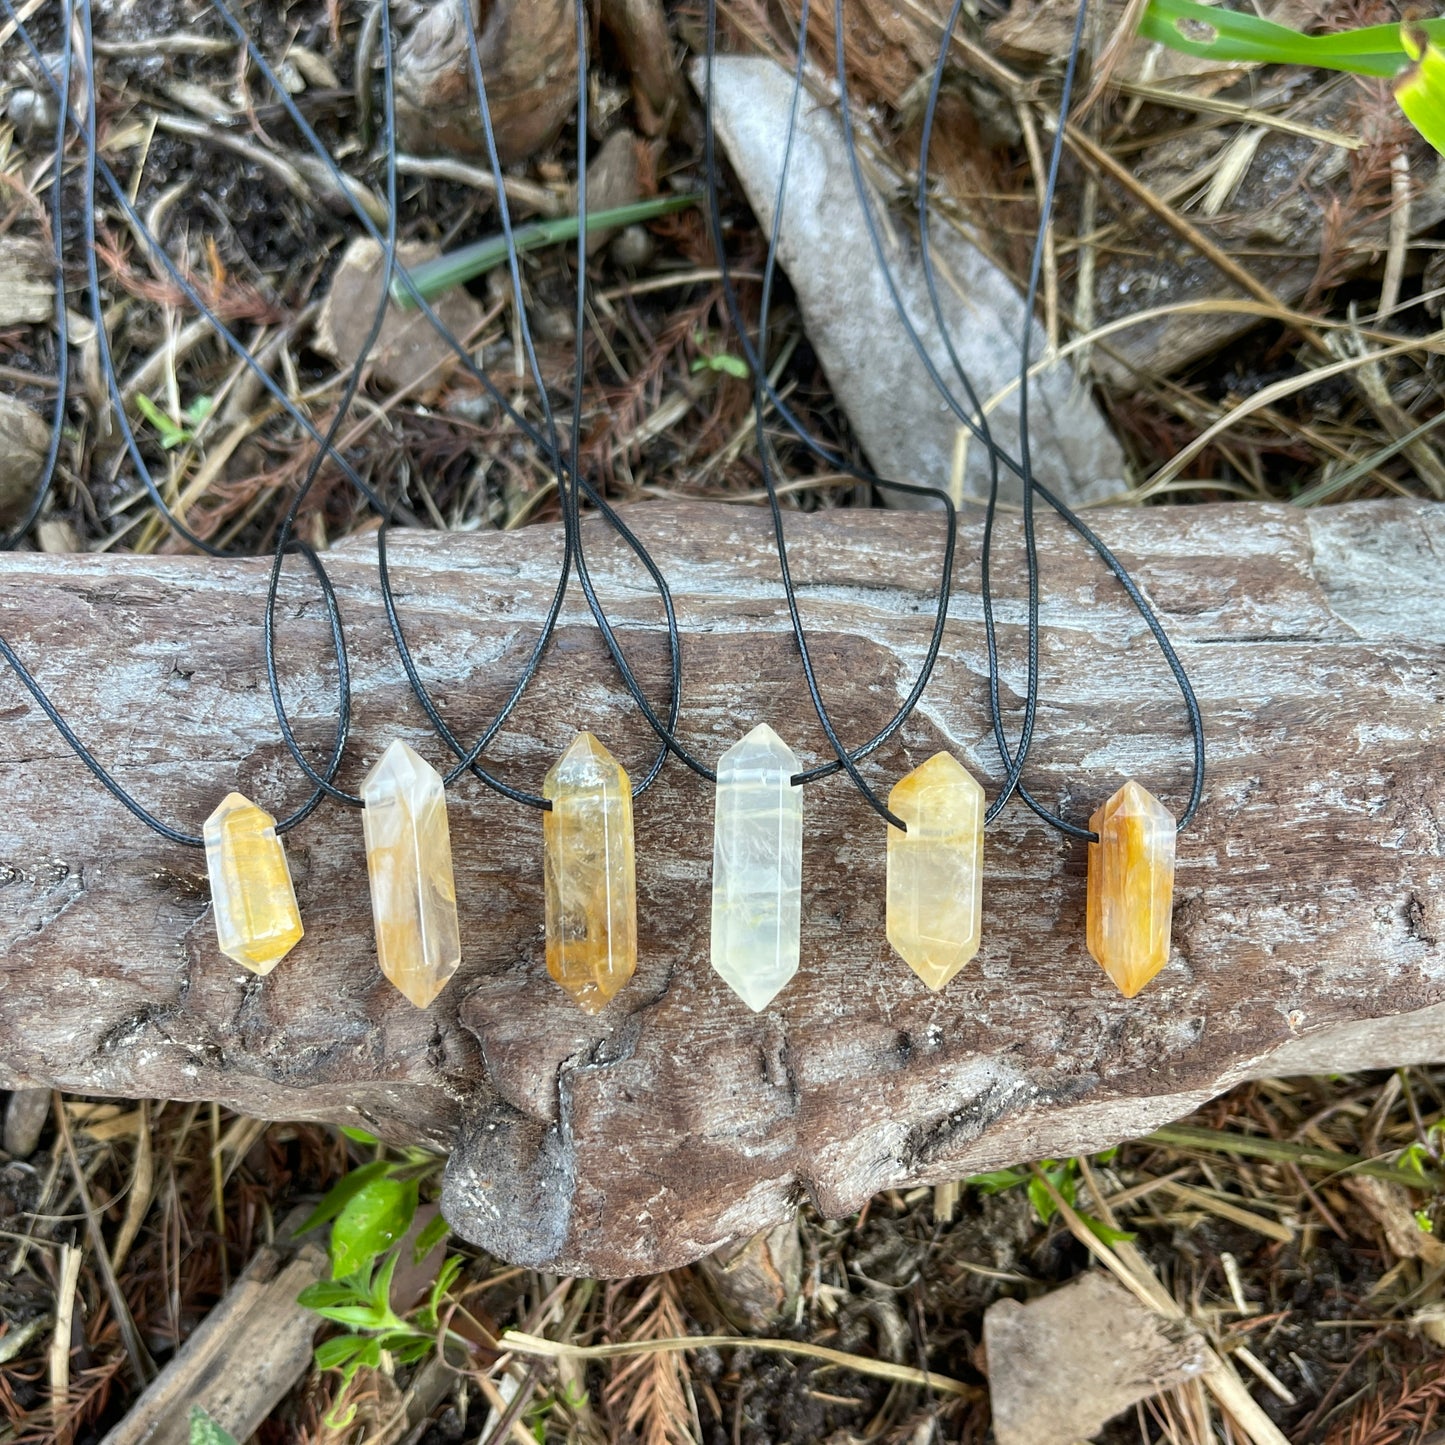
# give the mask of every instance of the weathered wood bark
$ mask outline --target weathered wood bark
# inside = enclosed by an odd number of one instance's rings
[[[1013,805],[988,839],[983,951],[941,995],[931,995],[889,951],[883,932],[884,826],[837,779],[809,790],[802,972],[764,1016],[749,1014],[707,966],[710,789],[675,763],[637,806],[641,953],[636,980],[596,1019],[579,1014],[543,971],[539,816],[470,787],[456,789],[451,822],[466,954],[458,976],[428,1013],[416,1012],[376,975],[358,817],[330,807],[287,838],[308,936],[268,980],[252,979],[217,955],[200,854],[159,843],[96,787],[12,679],[0,691],[0,1078],[89,1092],[218,1100],[260,1114],[346,1120],[451,1149],[444,1208],[459,1231],[509,1259],[604,1275],[671,1266],[780,1221],[802,1198],[838,1215],[882,1187],[945,1179],[1018,1159],[1095,1148],[1176,1117],[1243,1077],[1445,1058],[1445,510],[1386,501],[1312,513],[1256,506],[1104,513],[1097,524],[1159,606],[1199,690],[1212,744],[1204,808],[1181,840],[1172,963],[1138,1000],[1123,1001],[1085,952],[1083,852]],[[261,564],[191,558],[0,557],[0,627],[127,785],[164,816],[196,828],[222,792],[236,785],[278,813],[304,793],[276,735],[260,659]],[[1109,576],[1063,527],[1045,523],[1041,725],[1029,776],[1039,796],[1079,819],[1130,774],[1177,807],[1189,784],[1183,710],[1148,635]],[[809,759],[822,755],[788,632],[764,513],[650,504],[629,515],[671,578],[685,636],[684,737],[709,756],[767,718]],[[844,736],[863,740],[905,692],[927,638],[939,519],[847,510],[791,520],[794,566],[822,677]],[[457,729],[469,735],[504,696],[533,640],[559,557],[552,529],[501,536],[397,536],[392,546],[400,603],[420,665]],[[570,607],[542,673],[491,755],[505,776],[533,787],[578,726],[596,729],[637,777],[652,749],[580,607]],[[952,620],[935,682],[899,739],[865,764],[882,788],[940,746],[953,748],[987,781],[1000,775],[987,723],[975,521],[963,523]],[[399,729],[439,763],[389,644],[369,540],[331,554],[355,667],[356,733],[343,781],[351,784]],[[287,579],[280,656],[293,718],[320,755],[332,707],[322,611],[299,571]],[[661,698],[666,660],[655,595],[609,533],[586,524],[598,586],[647,685]],[[1022,688],[1018,587],[1000,605],[1009,708]],[[1003,527],[999,567],[1018,561],[1016,530]]]

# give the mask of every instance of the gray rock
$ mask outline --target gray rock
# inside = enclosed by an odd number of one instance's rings
[[[1194,1328],[1150,1311],[1107,1274],[1094,1269],[1026,1305],[1010,1299],[997,1300],[985,1313],[984,1334],[994,1432],[997,1445],[1069,1445],[1093,1437],[1109,1420],[1138,1402],[1204,1373],[1207,1347]]]
[[[777,254],[797,294],[806,330],[834,390],[879,476],[946,488],[950,483],[958,421],[935,388],[898,315],[886,278],[878,266],[852,180],[840,123],[806,93],[799,105]],[[943,311],[956,351],[982,403],[1018,376],[1024,302],[1008,277],[952,228],[935,219],[929,233]],[[1123,490],[1124,454],[1100,412],[1062,363],[1030,384],[1031,455],[1037,477],[1071,503],[1103,499]],[[713,103],[717,133],[763,226],[771,227],[792,98],[792,76],[765,58],[717,57],[714,68]],[[898,226],[882,241],[900,296],[933,364],[966,406],[927,293],[919,251]],[[1014,393],[989,415],[998,444],[1018,454],[1018,401]],[[988,458],[982,445],[970,437],[964,468],[964,494],[983,497],[988,485]],[[889,504],[917,508],[928,501],[884,492]],[[1045,353],[1046,336],[1035,321],[1031,356]],[[1016,500],[1022,493],[1018,481],[1005,472],[1003,495]],[[706,72],[699,61],[693,71],[694,85],[705,95]]]

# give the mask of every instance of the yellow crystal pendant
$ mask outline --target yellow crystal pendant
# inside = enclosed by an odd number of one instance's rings
[[[417,1008],[426,1008],[453,975],[460,961],[459,927],[444,789],[440,775],[405,742],[393,741],[362,784],[363,826],[379,964],[384,975]]]
[[[952,755],[940,751],[900,780],[889,794],[889,809],[907,825],[906,833],[890,825],[888,834],[886,930],[889,943],[930,989],[939,990],[976,954],[980,943],[983,862],[983,789]]]
[[[635,872],[631,785],[626,771],[590,732],[583,731],[544,777],[543,795],[552,805],[543,817],[547,969],[552,977],[585,1012],[598,1013],[635,971],[637,944]]]
[[[259,975],[267,975],[304,934],[283,844],[275,831],[275,819],[238,792],[229,793],[204,823],[203,836],[220,952]]]
[[[1169,956],[1176,831],[1175,818],[1149,792],[1130,780],[1090,817],[1090,827],[1100,840],[1089,844],[1086,913],[1087,944],[1091,954],[1126,997],[1134,997],[1166,964]]]

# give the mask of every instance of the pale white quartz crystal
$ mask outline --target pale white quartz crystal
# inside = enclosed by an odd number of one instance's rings
[[[363,827],[379,964],[383,973],[415,1007],[426,1008],[456,971],[460,960],[459,924],[443,781],[437,771],[400,739],[393,741],[362,783]]]
[[[789,781],[800,769],[795,755],[771,728],[761,723],[721,756],[717,768],[710,962],[716,971],[751,1009],[761,1012],[794,975],[799,967],[803,825],[802,790]]]

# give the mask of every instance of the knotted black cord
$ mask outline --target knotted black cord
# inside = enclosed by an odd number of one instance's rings
[[[1097,835],[1067,822],[1039,804],[1018,781],[1032,741],[1037,716],[1039,571],[1032,497],[1039,495],[1092,547],[1113,573],[1152,633],[1179,687],[1189,716],[1194,756],[1193,780],[1189,801],[1176,826],[1183,827],[1191,820],[1202,795],[1204,764],[1203,725],[1195,694],[1175,651],[1155,613],[1123,565],[1083,521],[1033,475],[1029,446],[1027,394],[1032,329],[1046,234],[1056,194],[1066,118],[1082,39],[1087,0],[1081,0],[1069,53],[1062,99],[1032,259],[1021,348],[1020,415],[1021,458],[1016,461],[993,443],[984,411],[957,353],[943,316],[931,254],[927,199],[927,160],[946,56],[961,9],[961,0],[955,0],[942,40],[923,122],[918,193],[920,245],[926,288],[952,366],[978,416],[977,424],[961,410],[939,377],[896,292],[864,195],[854,147],[847,148],[875,255],[889,283],[901,321],[937,389],[963,423],[986,443],[990,460],[990,487],[981,552],[981,593],[987,643],[991,716],[996,742],[1009,773],[1004,786],[984,817],[986,823],[994,819],[1015,788],[1034,812],[1061,832],[1093,841]],[[1011,757],[1004,739],[998,698],[999,666],[990,579],[991,544],[998,499],[1000,460],[1024,480],[1023,515],[1028,593],[1028,682],[1018,752]],[[845,125],[849,124],[846,80],[839,51],[839,81]]]
[[[31,503],[15,529],[0,540],[0,551],[12,550],[18,545],[38,518],[50,493],[58,467],[68,396],[69,364],[69,321],[66,302],[63,244],[63,207],[62,200],[67,129],[65,114],[57,112],[51,213],[56,341],[56,398],[51,417],[51,432],[46,455]],[[73,52],[71,26],[64,24],[61,72],[64,93],[68,95],[72,82]]]
[[[379,583],[398,653],[416,699],[440,737],[464,763],[447,776],[448,783],[466,769],[504,796],[545,809],[551,807],[547,800],[500,782],[480,767],[475,760],[505,720],[538,669],[562,605],[575,530],[570,528],[564,507],[564,565],[554,600],[532,655],[508,701],[469,753],[453,736],[425,688],[401,628],[385,554],[385,522],[379,544]],[[528,438],[554,461],[562,496],[566,470],[521,297],[521,281],[505,189],[498,196],[523,341],[547,423],[546,439],[512,404],[433,310],[403,266],[394,270],[412,300],[463,366]],[[373,222],[356,200],[334,160],[254,43],[222,0],[212,0],[223,19],[241,43],[348,202],[353,213],[374,240],[382,240]],[[680,644],[675,616],[665,580],[638,538],[585,477],[577,479],[583,492],[648,570],[660,591],[668,621],[674,695],[680,694]],[[470,11],[463,5],[475,85],[481,86],[480,56]],[[480,111],[495,174],[501,176],[492,125],[483,90]],[[633,790],[634,796],[651,784],[666,757],[664,752]],[[635,699],[642,700],[629,671],[624,674]]]
[[[586,558],[582,535],[578,489],[581,477],[580,443],[586,322],[587,246],[587,169],[588,43],[586,0],[578,0],[575,9],[578,82],[577,167],[577,209],[582,222],[577,233],[577,287],[574,324],[574,366],[570,460],[570,496],[564,496],[564,506],[570,505],[578,581],[611,657],[639,709],[662,741],[649,773],[634,791],[634,797],[658,775],[670,751],[706,778],[711,774],[674,739],[681,706],[681,666],[680,637],[669,588],[647,552],[637,554],[658,587],[667,617],[673,683],[666,726],[661,723],[629,665],[594,588]],[[474,61],[476,84],[481,85],[480,59]]]
[[[0,636],[0,653],[72,750],[101,784],[139,820],[168,840],[186,847],[204,848],[204,837],[185,833],[160,821],[115,780],[74,732],[32,674],[27,669],[4,638]],[[337,723],[331,756],[325,778],[331,778],[339,767],[349,730],[350,714],[349,682],[338,607],[330,581],[315,552],[303,542],[293,541],[292,546],[311,566],[322,589],[332,633],[332,646],[338,661],[338,698]],[[318,786],[303,805],[275,825],[278,835],[296,826],[318,806],[327,789]]]
[[[982,592],[989,638],[991,718],[1001,757],[1011,772],[1020,772],[1031,738],[1036,705],[1038,629],[1037,606],[1038,568],[1034,532],[1033,497],[1036,491],[1096,552],[1114,574],[1150,630],[1179,687],[1188,715],[1193,747],[1193,775],[1189,799],[1175,827],[1186,828],[1201,802],[1205,768],[1203,720],[1193,687],[1159,619],[1123,565],[1073,510],[1037,481],[1032,471],[1028,417],[1028,391],[1032,329],[1049,223],[1056,191],[1072,93],[1089,0],[1079,0],[1062,89],[1043,202],[1031,262],[1021,343],[1019,429],[1024,486],[1023,504],[1025,537],[1029,558],[1030,611],[1029,620],[1030,696],[1016,769],[1003,732],[998,697],[998,672],[992,626],[992,602],[987,571],[997,493],[996,479],[990,495],[981,556]],[[1042,806],[1019,781],[1016,789],[1027,805],[1049,825],[1071,837],[1096,842],[1097,833],[1071,823]],[[945,50],[952,39],[951,28],[942,39]]]
[[[351,807],[364,807],[364,799],[334,786],[330,778],[316,774],[294,734],[282,697],[275,656],[275,613],[284,558],[295,521],[328,456],[335,455],[334,440],[347,419],[360,386],[366,361],[378,339],[390,305],[390,286],[396,263],[398,208],[394,115],[388,90],[386,117],[386,181],[387,227],[382,245],[384,264],[377,302],[371,323],[325,436],[316,450],[279,529],[265,601],[263,620],[263,648],[273,709],[286,746],[302,771],[333,800]],[[386,5],[382,7],[384,42],[389,65],[392,44]],[[382,514],[381,531],[390,523],[389,515]]]
[[[96,311],[94,284],[98,279],[94,263],[94,181],[97,171],[126,220],[147,247],[150,258],[159,263],[190,304],[280,406],[318,445],[323,440],[320,432],[243,343],[212,310],[144,222],[109,165],[95,153],[93,143],[88,143],[84,193],[87,213],[88,280],[92,280],[92,315]],[[106,331],[98,325],[100,350],[112,403],[126,445],[154,507],[171,530],[207,554],[220,557],[238,556],[191,535],[165,502],[142,458],[117,388]],[[94,130],[77,118],[25,25],[19,19],[10,0],[0,0],[0,6],[26,47],[70,125],[89,140]],[[348,478],[380,514],[387,516],[389,509],[339,452],[331,454]],[[85,32],[89,43],[89,9],[85,7]]]
[[[671,666],[671,720],[675,726],[681,699],[681,654],[679,630],[668,586],[644,545],[580,475],[578,457],[583,340],[585,336],[585,310],[575,336],[576,356],[574,384],[580,393],[573,406],[570,466],[563,458],[553,409],[536,352],[523,298],[519,255],[515,243],[505,188],[498,185],[497,198],[520,333],[547,427],[546,451],[556,474],[566,550],[564,565],[548,616],[529,663],[502,712],[490,724],[470,754],[465,754],[435,708],[411,660],[387,583],[388,614],[408,678],[439,734],[462,760],[452,777],[468,767],[511,799],[550,811],[551,800],[498,783],[479,769],[474,761],[501,726],[540,666],[565,596],[569,565],[575,561],[587,601],[619,672],[635,701],[651,711],[593,590],[581,551],[578,488],[584,489],[641,562],[657,586],[666,616]],[[502,174],[474,22],[468,6],[463,5],[471,76],[493,174]],[[578,125],[579,147],[578,208],[586,222],[585,141],[587,106],[584,29],[580,43],[585,56],[580,67]],[[631,788],[634,799],[655,782],[669,751],[664,741],[644,775]],[[585,299],[585,263],[579,272],[579,310]],[[586,225],[579,226],[579,237],[585,253]]]
[[[8,0],[0,0],[8,17],[57,95],[57,159],[63,157],[67,124],[85,136],[89,161],[85,189],[90,247],[88,271],[94,305],[99,293],[93,242],[94,209],[95,91],[89,0],[79,0],[90,99],[83,127],[68,105],[71,59],[70,32],[74,14],[65,15],[64,90],[57,90],[55,79]],[[4,638],[0,636],[0,653],[60,734],[97,780],[141,822],[169,841],[182,846],[204,848],[204,838],[173,827],[161,821],[134,798],[90,752]],[[303,542],[293,541],[290,548],[300,553],[316,575],[323,593],[338,670],[338,699],[336,727],[328,770],[306,802],[275,825],[281,835],[304,820],[319,804],[342,759],[350,723],[349,675],[338,604],[330,581],[316,553]],[[107,349],[103,354],[115,406],[124,418]],[[63,271],[57,266],[57,307],[63,312],[66,297]],[[44,467],[53,476],[56,452],[53,444]],[[63,174],[58,167],[55,180],[57,213]],[[96,312],[97,331],[104,337],[103,318]],[[58,406],[64,407],[65,392],[62,384]],[[62,361],[59,374],[66,375]],[[48,490],[48,475],[42,486]]]
[[[1084,522],[993,439],[981,407],[958,358],[944,323],[928,246],[926,152],[920,162],[920,224],[926,285],[951,361],[979,415],[977,420],[959,406],[941,379],[897,294],[862,186],[854,145],[847,145],[850,165],[876,258],[890,287],[899,319],[936,387],[964,426],[983,443],[990,458],[991,492],[984,537],[989,540],[997,497],[998,462],[1025,480],[1026,543],[1030,554],[1030,656],[1037,657],[1037,558],[1033,543],[1032,496],[1036,492],[1096,551],[1122,586],[1153,635],[1179,687],[1189,716],[1194,755],[1194,778],[1189,801],[1177,824],[1183,828],[1194,814],[1202,794],[1204,763],[1202,718],[1190,682],[1158,618],[1122,564]],[[748,336],[726,258],[716,186],[715,135],[711,105],[713,59],[716,41],[715,0],[709,0],[706,65],[708,79],[704,153],[710,182],[710,219],[728,308],[748,359],[774,408],[808,450],[847,473],[877,484],[883,481],[849,464],[816,441],[787,407],[767,378]],[[996,817],[1022,770],[1032,736],[1037,703],[1036,660],[1032,664],[1020,750],[1012,756],[1006,746],[996,703],[998,679],[997,647],[993,633],[991,596],[986,587],[983,596],[989,645],[991,706],[996,736],[1008,773],[1007,783],[985,816]],[[945,32],[924,123],[924,138],[930,138],[940,88],[943,62],[960,6],[955,5],[949,27]],[[1036,237],[1034,274],[1026,309],[1023,372],[1028,373],[1027,353],[1048,209]],[[1055,816],[1024,792],[1028,805],[1055,828],[1075,836],[1095,836]],[[1045,195],[1046,208],[1053,205],[1063,133],[1061,120]],[[839,85],[845,126],[851,136],[846,77],[841,61],[841,40],[835,40],[839,55]],[[1080,30],[1070,54],[1069,81],[1070,86],[1082,38]],[[836,0],[836,36],[842,36],[841,0]],[[1027,407],[1021,407],[1021,435],[1027,436]]]
[[[708,40],[705,61],[705,149],[710,219],[727,306],[755,377],[755,411],[759,428],[759,451],[773,512],[786,593],[812,699],[838,759],[793,776],[791,783],[801,786],[846,769],[872,807],[898,828],[905,825],[884,807],[858,773],[854,764],[887,741],[906,721],[926,687],[942,643],[946,622],[948,594],[956,536],[956,521],[950,499],[935,488],[887,480],[839,458],[817,443],[798,423],[767,380],[765,362],[748,336],[732,284],[723,246],[715,160],[715,139],[711,101],[716,29],[715,5],[711,0],[707,8]],[[821,698],[807,651],[783,544],[781,514],[767,461],[767,444],[761,425],[763,410],[759,384],[802,441],[836,468],[871,484],[919,495],[942,496],[948,512],[944,581],[931,641],[917,681],[905,702],[881,731],[861,747],[849,752],[837,738]],[[702,777],[715,781],[716,773],[682,747],[671,730],[665,730],[641,698],[638,705],[672,751]],[[770,287],[781,202],[777,211],[764,288]],[[790,155],[794,125],[790,123],[786,151]],[[803,8],[803,25],[806,30],[806,2]]]

